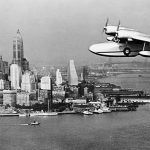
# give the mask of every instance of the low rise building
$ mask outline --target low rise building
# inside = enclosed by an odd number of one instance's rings
[[[17,93],[17,105],[19,105],[24,106],[22,105],[26,106],[30,106],[29,93],[25,92],[19,92],[21,93]]]
[[[65,98],[65,93],[64,86],[58,86],[60,87],[54,86],[53,87],[52,95],[53,97],[53,101],[54,103],[58,103],[62,102]]]
[[[16,104],[16,90],[3,90],[3,105],[9,105],[14,107]]]
[[[30,106],[36,103],[38,103],[36,96],[36,95],[35,91],[34,93],[23,92],[19,92],[18,94],[17,92],[17,102],[16,100],[17,105],[26,106]]]

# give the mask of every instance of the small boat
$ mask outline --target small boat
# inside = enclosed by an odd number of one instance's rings
[[[27,125],[35,125],[33,126],[37,125],[40,125],[40,123],[36,121],[30,123]]]
[[[103,112],[103,110],[101,109],[96,109],[92,112],[98,114],[104,113]]]
[[[102,111],[105,113],[110,113],[112,111],[107,107],[102,107]]]
[[[93,113],[88,110],[84,110],[82,113],[85,115],[93,115]]]

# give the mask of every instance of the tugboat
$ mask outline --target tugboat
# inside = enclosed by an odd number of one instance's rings
[[[32,125],[34,126],[39,125],[41,124],[37,121],[35,121],[28,124],[29,125],[33,126]]]

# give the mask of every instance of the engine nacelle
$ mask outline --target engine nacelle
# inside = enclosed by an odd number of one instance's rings
[[[131,37],[136,34],[134,33],[136,32],[134,32],[130,30],[120,30],[116,33],[118,39],[119,38],[123,38],[131,39],[133,38],[129,38]]]
[[[104,27],[104,30],[107,35],[115,36],[117,33],[122,39],[122,37],[126,37],[131,34],[131,32],[135,31],[132,29],[127,28],[123,27],[119,27],[119,31],[117,31],[118,26],[109,26],[111,25]]]
[[[117,31],[117,26],[106,26],[108,27],[104,27],[105,32],[108,36],[109,35],[115,36],[115,35]]]

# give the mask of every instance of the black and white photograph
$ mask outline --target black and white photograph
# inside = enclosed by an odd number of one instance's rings
[[[150,0],[0,0],[0,150],[150,150]]]

